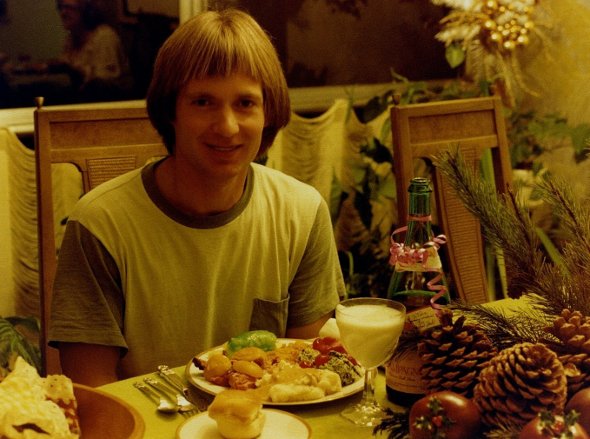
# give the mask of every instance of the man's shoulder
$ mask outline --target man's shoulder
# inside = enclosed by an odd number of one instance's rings
[[[138,168],[113,178],[97,186],[82,196],[74,210],[78,212],[91,209],[98,208],[103,205],[107,205],[115,209],[117,205],[121,205],[120,202],[130,194],[136,194],[139,187],[142,183],[141,176],[141,168]]]
[[[255,184],[258,184],[264,187],[272,188],[290,193],[295,193],[308,194],[308,196],[321,197],[318,191],[312,186],[280,171],[260,164],[253,163],[252,165],[254,173]]]

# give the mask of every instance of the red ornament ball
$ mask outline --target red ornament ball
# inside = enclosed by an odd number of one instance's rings
[[[566,413],[574,410],[580,414],[580,416],[577,421],[586,431],[586,432],[590,434],[590,388],[585,388],[575,393],[566,405]]]
[[[481,427],[481,417],[476,405],[469,399],[456,393],[448,391],[441,391],[426,396],[417,401],[411,408],[409,416],[410,435],[412,439],[429,439],[441,437],[448,439],[463,439],[476,437]]]
[[[590,437],[579,423],[572,421],[560,415],[554,415],[550,413],[541,413],[526,424],[519,434],[519,439],[590,439]]]

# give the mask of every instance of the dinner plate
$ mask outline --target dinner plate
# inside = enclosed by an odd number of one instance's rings
[[[271,406],[284,406],[303,405],[316,404],[341,399],[354,394],[362,390],[364,385],[364,369],[361,369],[361,378],[351,384],[343,387],[340,391],[318,399],[312,400],[285,402],[264,401],[264,405]],[[205,379],[203,375],[203,371],[196,367],[191,360],[185,368],[185,373],[187,381],[199,389],[212,395],[215,395],[228,388],[213,384]],[[197,355],[197,358],[206,361],[210,355],[223,351],[223,346],[217,346]],[[300,340],[282,338],[277,340],[277,345],[280,346]]]
[[[300,418],[290,413],[274,409],[262,409],[266,416],[266,420],[261,435],[256,439],[274,439],[283,437],[287,431],[290,439],[309,439],[311,436],[311,428],[307,422]],[[206,411],[190,418],[183,422],[178,428],[176,432],[176,439],[224,439],[218,432],[216,421],[210,418]]]

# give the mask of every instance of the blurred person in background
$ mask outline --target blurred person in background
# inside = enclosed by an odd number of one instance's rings
[[[53,71],[66,71],[72,77],[72,84],[80,93],[79,100],[114,100],[126,98],[132,88],[132,81],[126,53],[118,34],[112,26],[107,23],[104,12],[100,8],[96,0],[57,0],[57,8],[63,25],[68,34],[65,41],[62,53],[58,59],[48,63],[48,70]]]

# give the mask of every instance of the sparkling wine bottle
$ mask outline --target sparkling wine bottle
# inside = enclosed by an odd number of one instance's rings
[[[391,257],[390,262],[394,267],[388,290],[388,298],[403,302],[407,311],[403,337],[416,339],[416,334],[438,324],[437,309],[450,301],[438,249],[445,241],[444,235],[434,236],[431,221],[431,196],[432,190],[429,179],[417,177],[411,180],[408,190],[409,194],[409,205],[407,226],[394,231],[392,238]],[[386,365],[386,390],[388,398],[393,404],[409,407],[426,393],[420,375],[420,361],[416,348],[402,350]],[[406,230],[404,243],[396,243],[393,237]]]

